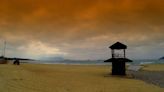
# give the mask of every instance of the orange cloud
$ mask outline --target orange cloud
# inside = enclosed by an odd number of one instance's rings
[[[10,43],[16,47],[17,45],[19,49],[20,46],[29,45],[31,41],[35,40],[45,44],[50,44],[55,47],[60,49],[64,52],[68,53],[72,53],[72,58],[75,54],[80,56],[80,51],[84,51],[86,49],[91,49],[86,51],[90,54],[84,55],[87,59],[91,54],[101,51],[97,48],[101,48],[114,42],[119,40],[129,44],[133,46],[153,44],[160,43],[162,44],[164,39],[164,33],[163,29],[164,21],[163,17],[164,15],[164,0],[103,0],[61,0],[63,1],[55,0],[15,0],[9,1],[5,0],[1,0],[0,3],[0,38],[5,39]]]

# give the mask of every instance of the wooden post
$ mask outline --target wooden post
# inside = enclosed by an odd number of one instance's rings
[[[111,52],[112,54],[112,58],[114,58],[114,50],[112,48]]]
[[[126,58],[126,52],[124,48],[124,58]]]

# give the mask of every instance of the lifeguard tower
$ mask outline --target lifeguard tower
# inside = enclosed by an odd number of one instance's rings
[[[126,75],[126,64],[124,63],[128,62],[132,62],[132,60],[127,59],[126,56],[126,52],[127,46],[119,42],[117,42],[109,47],[111,50],[111,54],[112,58],[105,61],[103,62],[112,62],[112,75]]]

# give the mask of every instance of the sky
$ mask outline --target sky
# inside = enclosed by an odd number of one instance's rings
[[[127,53],[127,57],[133,59],[148,59],[159,58],[164,55],[164,2],[163,0],[0,0],[0,53],[1,55],[4,45],[4,41],[8,42],[7,43],[6,52],[6,56],[11,57],[18,57],[38,59],[42,58],[53,57],[62,57],[66,59],[71,59],[84,60],[89,59],[93,60],[100,59],[107,59],[111,57],[109,46],[118,41],[123,43],[128,46]]]

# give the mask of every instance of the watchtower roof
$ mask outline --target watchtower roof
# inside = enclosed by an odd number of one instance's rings
[[[119,42],[116,42],[116,43],[110,46],[109,48],[114,49],[127,49],[127,46]]]

